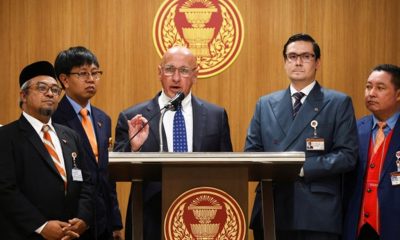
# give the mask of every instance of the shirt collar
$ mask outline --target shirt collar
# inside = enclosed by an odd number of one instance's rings
[[[315,79],[314,81],[304,88],[299,91],[300,92],[304,93],[306,97],[307,96],[308,96],[311,91],[315,85],[316,83]],[[299,92],[292,86],[294,85],[290,84],[290,93],[292,97],[294,93]]]
[[[50,121],[49,119],[48,123],[43,123],[37,119],[27,113],[23,111],[22,113],[23,115],[32,126],[38,134],[39,133],[42,131],[43,125],[47,125],[49,126],[51,130],[55,132],[55,130],[52,124],[52,121],[50,117]]]
[[[392,115],[389,119],[386,120],[387,126],[390,128],[388,129],[393,129],[397,121],[400,114],[399,112],[396,112],[396,113]],[[377,123],[380,121],[374,116],[373,117],[373,124],[372,129],[374,129],[377,127]]]
[[[159,98],[160,109],[164,107],[171,99],[171,98],[167,96],[163,90],[162,90],[161,94]],[[192,96],[190,91],[189,94],[183,99],[181,103],[182,107],[182,111],[185,111],[191,104],[191,100]]]
[[[71,104],[76,114],[79,115],[80,111],[82,108],[79,104],[67,95],[66,96],[68,100]],[[86,108],[88,111],[89,116],[91,116],[91,108],[90,101],[88,101],[88,104],[83,108]]]

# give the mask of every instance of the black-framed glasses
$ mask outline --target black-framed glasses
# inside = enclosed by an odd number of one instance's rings
[[[84,80],[88,80],[90,77],[91,76],[94,80],[98,80],[102,77],[100,76],[104,73],[102,71],[98,71],[88,72],[83,71],[81,72],[70,72],[69,75],[74,74],[72,75],[77,75],[79,79]]]
[[[296,62],[298,58],[300,58],[302,62],[307,63],[311,62],[315,57],[315,55],[311,53],[305,53],[299,54],[293,53],[290,53],[286,54],[286,59],[290,62]]]
[[[44,83],[40,82],[39,82],[35,85],[35,89],[39,91],[40,93],[45,94],[50,90],[53,95],[58,96],[61,94],[62,90],[62,88],[60,86],[56,85],[48,85]]]
[[[183,67],[177,68],[175,66],[171,65],[167,65],[162,67],[164,75],[169,76],[171,76],[175,74],[175,73],[177,69],[180,75],[180,76],[185,77],[189,77],[193,72],[193,71],[197,69],[197,67],[191,69],[187,67]]]

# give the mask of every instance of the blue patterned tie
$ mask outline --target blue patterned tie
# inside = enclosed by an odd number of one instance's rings
[[[188,150],[187,146],[186,131],[185,122],[184,117],[181,110],[181,105],[179,105],[175,114],[173,122],[173,151],[176,152],[187,152]]]
[[[295,102],[293,106],[293,119],[295,118],[299,110],[302,105],[301,100],[305,95],[305,94],[301,92],[297,92],[292,95],[295,99]]]

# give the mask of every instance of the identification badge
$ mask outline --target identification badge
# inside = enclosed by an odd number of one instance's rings
[[[314,133],[312,138],[307,138],[306,141],[306,150],[309,151],[324,151],[324,139],[317,136],[317,129],[318,123],[316,120],[312,120],[314,121],[311,121],[310,126],[314,129]]]
[[[400,186],[400,151],[398,151],[396,152],[396,156],[397,160],[396,161],[397,171],[395,172],[390,173],[391,177],[391,180],[392,186]]]
[[[84,181],[83,180],[82,174],[81,170],[77,168],[73,168],[72,171],[72,177],[73,181],[80,182]]]
[[[400,172],[392,172],[391,174],[390,172],[391,178],[391,182],[393,186],[400,186]]]
[[[309,151],[324,151],[324,139],[320,138],[307,138],[306,141],[306,150]]]
[[[72,177],[73,181],[82,182],[83,180],[82,173],[81,171],[77,166],[76,162],[77,154],[76,152],[72,152],[71,155],[73,162],[73,166],[74,166],[72,170]]]

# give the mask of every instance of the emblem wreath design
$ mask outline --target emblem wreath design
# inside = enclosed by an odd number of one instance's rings
[[[207,187],[198,187],[190,190],[184,193],[175,200],[168,210],[164,224],[164,229],[165,239],[170,240],[195,240],[199,239],[220,240],[241,240],[245,238],[245,219],[242,211],[237,202],[229,195],[225,192],[219,189]]]
[[[237,57],[241,49],[243,43],[244,31],[242,18],[236,6],[229,0],[166,0],[160,7],[154,20],[153,29],[153,37],[156,49],[160,56],[169,48],[176,45],[185,46],[191,49],[197,57],[199,68],[199,78],[204,78],[213,76],[225,70]]]

